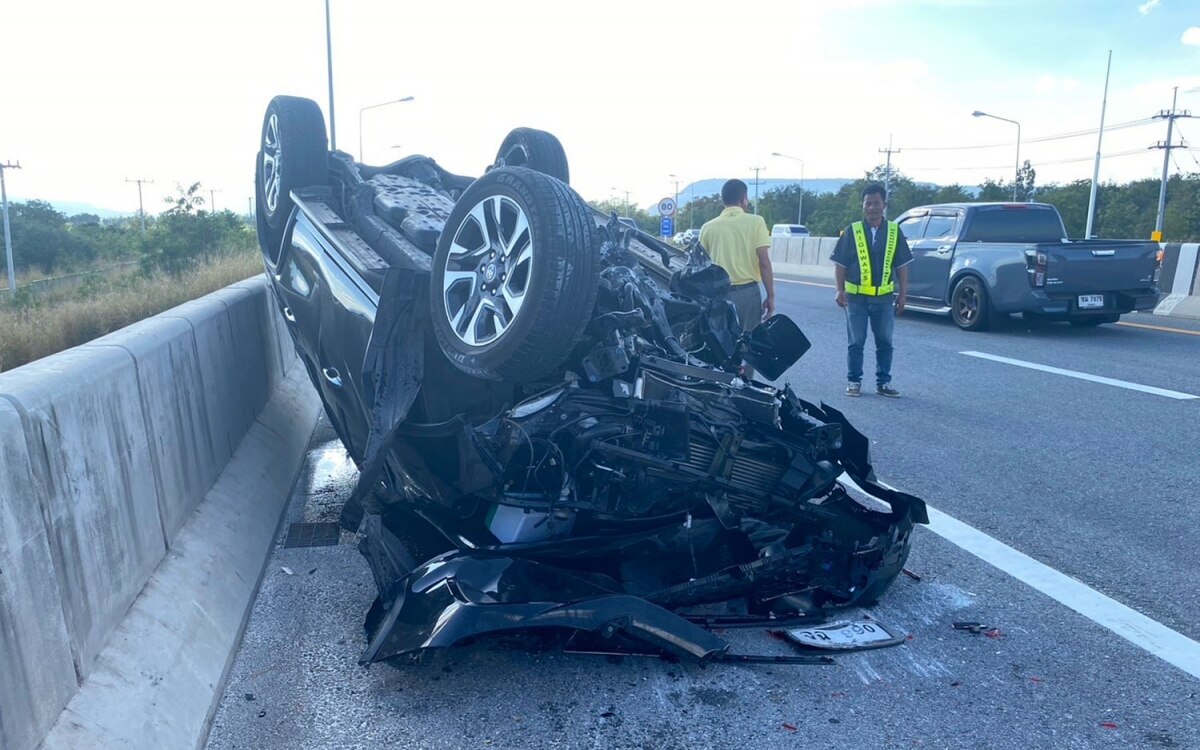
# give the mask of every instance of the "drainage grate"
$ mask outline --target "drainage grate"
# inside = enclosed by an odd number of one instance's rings
[[[339,543],[340,535],[339,523],[292,523],[289,527],[283,546],[287,548],[334,546]]]

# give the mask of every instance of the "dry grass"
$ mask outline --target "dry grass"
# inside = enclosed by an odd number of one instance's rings
[[[171,308],[262,272],[261,258],[256,250],[219,256],[179,278],[158,274],[148,277],[133,273],[114,281],[102,281],[64,292],[50,292],[36,298],[0,303],[0,371],[9,370],[26,363],[86,342]]]

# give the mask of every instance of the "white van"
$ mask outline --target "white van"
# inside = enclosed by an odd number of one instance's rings
[[[771,236],[776,237],[799,237],[810,236],[810,232],[803,224],[774,224],[772,227]]]

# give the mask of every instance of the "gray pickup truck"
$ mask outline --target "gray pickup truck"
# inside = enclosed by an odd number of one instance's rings
[[[909,267],[908,306],[950,313],[955,323],[964,330],[986,330],[995,316],[1021,312],[1027,318],[1067,321],[1080,327],[1116,322],[1123,313],[1154,308],[1159,299],[1158,280],[1162,256],[1158,243],[1132,240],[1069,240],[1061,217],[1053,205],[1038,203],[952,203],[914,207],[896,219],[915,257]]]

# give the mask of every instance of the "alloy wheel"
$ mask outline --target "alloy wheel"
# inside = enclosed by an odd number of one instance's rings
[[[277,115],[273,113],[269,116],[264,133],[262,173],[264,198],[268,212],[274,214],[278,207],[280,187],[280,171],[279,120]]]
[[[956,311],[960,320],[968,324],[974,321],[978,314],[979,308],[979,299],[975,289],[967,284],[961,289],[960,289],[956,299]]]
[[[456,337],[467,346],[478,347],[496,342],[510,329],[520,312],[533,277],[534,249],[528,218],[520,205],[508,196],[491,195],[476,204],[456,230],[445,261],[442,289],[445,314]]]

